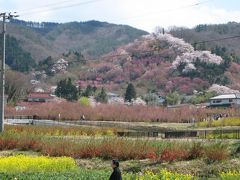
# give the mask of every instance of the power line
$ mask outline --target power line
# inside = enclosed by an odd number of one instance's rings
[[[169,56],[165,56],[161,55],[158,53],[156,53],[160,51],[158,50],[150,50],[146,51],[138,51],[132,52],[121,54],[111,55],[103,56],[99,58],[88,58],[83,60],[86,61],[96,61],[102,59],[100,60],[108,58],[114,58],[121,57],[130,56],[130,57],[134,56],[134,53],[137,53],[139,55],[144,55],[148,53],[155,53],[153,54],[159,56],[157,57],[165,58],[169,58]],[[82,62],[79,60],[73,60],[75,61],[66,62],[69,63]],[[67,64],[65,63],[52,63],[48,65],[61,64]]]
[[[192,43],[195,44],[199,44],[212,42],[221,41],[232,39],[235,39],[240,38],[240,35],[233,35],[235,36],[230,36],[221,38],[213,39],[203,41],[199,41]],[[160,39],[156,38],[153,40],[154,39],[144,40],[138,40],[138,42],[143,42],[154,41],[155,40],[156,41]],[[187,41],[186,43],[188,43]]]
[[[101,0],[89,0],[89,1],[78,3],[68,5],[64,6],[58,6],[59,4],[60,3],[55,3],[42,6],[46,8],[52,6],[57,5],[58,7],[54,7],[49,9],[43,10],[37,10],[36,12],[32,12],[30,11],[34,11],[34,9],[38,9],[41,7],[34,8],[31,10],[29,10],[30,12],[27,12],[19,15],[24,16],[34,14],[48,12],[57,10],[62,9],[69,8],[82,5],[93,3],[99,1],[103,1]],[[183,9],[190,8],[195,6],[199,6],[203,4],[207,3],[214,0],[205,0],[207,1],[203,1],[189,5],[177,8],[172,9],[164,10],[160,12],[159,11],[157,12],[148,13],[136,16],[123,18],[108,20],[110,21],[125,20],[132,19],[140,17],[144,17],[142,16],[152,14],[166,13],[174,11],[178,11]],[[63,2],[69,2],[69,0],[66,0],[61,2],[65,3]]]
[[[169,56],[163,56],[159,54],[159,50],[150,50],[146,51],[137,51],[121,54],[113,55],[109,55],[103,56],[99,58],[94,58],[96,59],[92,58],[84,59],[86,61],[96,61],[101,59],[112,58],[122,57],[129,56],[131,57],[135,55],[133,54],[136,53],[139,55],[143,55],[149,53],[153,53],[159,57],[164,58],[169,58]],[[202,41],[196,42],[193,44],[198,44],[211,42],[227,40],[231,39],[240,38],[240,35],[235,36],[221,38],[208,40],[206,41]],[[158,40],[159,39],[150,39],[152,40],[147,40],[137,41],[140,42],[150,42]],[[68,62],[68,63],[81,62],[77,60],[75,61]],[[58,64],[66,64],[64,63],[57,63]],[[55,63],[54,63],[51,65],[56,64],[56,63]]]
[[[160,11],[162,12],[158,11],[154,12],[146,13],[140,15],[129,17],[122,18],[109,20],[110,21],[125,20],[134,19],[145,16],[145,15],[156,14],[160,14],[167,13],[175,11],[177,11],[193,7],[203,5],[201,4],[205,4],[211,1],[214,1],[212,0],[208,0],[200,2],[197,3],[184,6],[176,8],[166,10]]]
[[[226,37],[222,38],[214,39],[203,41],[196,42],[193,44],[200,44],[212,42],[219,41],[227,40],[232,39],[240,38],[240,35],[238,35],[234,36]]]
[[[23,13],[21,12],[28,11],[33,11],[37,9],[45,8],[58,5],[61,4],[71,2],[75,0],[63,0],[65,1],[60,1],[55,3],[51,3],[36,7],[25,9],[21,9],[16,11]]]
[[[101,1],[104,1],[102,0],[91,0],[87,1],[79,3],[72,4],[63,6],[58,6],[48,9],[41,11],[43,10],[38,10],[34,12],[29,12],[23,13],[21,14],[20,12],[20,16],[24,16],[29,15],[41,13],[55,11],[53,10],[58,10],[68,8],[79,6],[93,3]],[[47,9],[47,6],[46,7]]]

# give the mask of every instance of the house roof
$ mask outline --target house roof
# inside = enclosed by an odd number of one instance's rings
[[[240,94],[222,94],[224,95],[220,95],[212,98],[210,100],[224,99],[233,99],[240,98]]]
[[[51,94],[46,92],[34,92],[30,93],[27,97],[28,98],[40,98],[49,99],[53,99],[53,95],[52,97]]]
[[[107,92],[107,95],[110,96],[115,96],[115,97],[119,96],[119,95],[115,93]]]
[[[18,102],[17,105],[18,106],[23,107],[27,107],[36,105],[40,105],[44,103],[45,102],[28,102],[20,101],[22,102]]]

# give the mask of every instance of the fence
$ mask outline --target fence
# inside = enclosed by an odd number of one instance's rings
[[[186,138],[205,139],[240,139],[240,129],[225,130],[223,129],[218,129],[216,130],[195,130],[175,131],[168,131],[164,132],[150,131],[131,131],[121,132],[117,132],[117,135],[123,137],[150,137],[170,139]]]
[[[106,127],[106,123],[109,127],[118,127],[124,131],[120,131],[116,134],[121,137],[148,137],[163,138],[168,139],[175,138],[173,139],[182,138],[189,138],[210,139],[240,139],[240,128],[236,129],[224,129],[224,128],[209,130],[211,129],[195,130],[175,130],[171,131],[166,128],[155,128],[137,127],[133,128],[133,127],[129,128],[128,125],[124,124],[120,124],[105,122],[94,122],[94,123],[90,121],[77,121],[76,125],[84,125]],[[6,116],[5,119],[10,120],[15,120],[14,122],[17,124],[32,124],[36,125],[40,124],[51,125],[74,125],[75,124],[71,124],[71,121],[61,122],[46,120],[36,120],[37,117],[33,116],[24,116],[20,115],[18,116]],[[28,121],[30,122],[24,123],[23,120]],[[144,128],[146,129],[144,130],[140,130]]]
[[[21,115],[18,115],[14,116],[5,116],[5,119],[34,119],[34,116]]]

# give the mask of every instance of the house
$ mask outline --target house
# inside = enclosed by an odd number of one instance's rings
[[[230,93],[232,94],[225,94],[214,97],[210,99],[210,105],[208,106],[213,107],[229,107],[235,105],[240,106],[240,94],[234,93]]]
[[[107,91],[107,95],[108,99],[115,98],[121,97],[119,95],[114,93],[108,92]]]
[[[29,102],[42,102],[40,103],[44,102],[48,102],[53,101],[54,97],[49,93],[45,92],[33,92],[31,93],[30,93],[27,97],[26,101]]]
[[[108,92],[107,94],[108,104],[119,104],[123,105],[124,103],[124,98],[120,97],[119,95],[114,93]]]

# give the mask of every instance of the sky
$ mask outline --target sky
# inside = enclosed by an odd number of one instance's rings
[[[0,0],[0,12],[16,12],[20,15],[19,19],[41,22],[58,22],[62,23],[66,22],[95,20],[104,21],[117,24],[124,24],[128,25],[151,32],[153,32],[156,27],[161,27],[168,28],[174,26],[189,27],[193,27],[199,24],[214,24],[225,23],[231,21],[240,22],[240,0]]]

